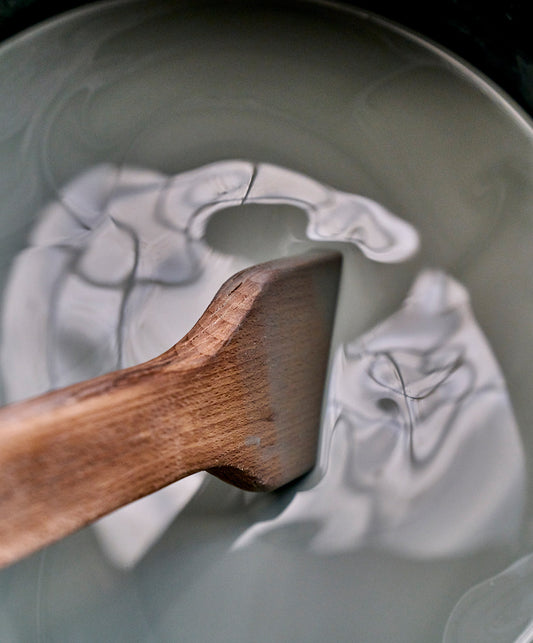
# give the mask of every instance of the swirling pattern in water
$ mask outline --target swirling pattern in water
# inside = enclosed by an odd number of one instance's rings
[[[370,544],[416,557],[451,556],[513,538],[521,523],[525,491],[525,465],[522,445],[502,375],[489,346],[473,316],[466,290],[443,272],[427,270],[418,277],[401,309],[362,337],[339,346],[334,359],[327,404],[320,467],[277,517],[254,525],[238,540],[237,548],[261,537],[284,539],[287,525],[307,524],[315,527],[308,548],[317,553],[339,553]]]
[[[61,190],[61,199],[45,209],[30,237],[30,247],[18,256],[7,287],[3,326],[8,337],[2,348],[7,398],[11,401],[90,377],[105,371],[141,362],[167,349],[193,325],[223,280],[250,262],[241,257],[227,256],[210,248],[203,239],[207,223],[214,213],[233,205],[286,203],[306,210],[310,240],[351,242],[376,261],[395,262],[411,257],[419,247],[416,230],[367,198],[334,190],[293,171],[267,164],[258,165],[242,161],[224,161],[170,178],[150,171],[101,165],[85,172]],[[46,360],[37,359],[34,372],[28,373],[12,353],[23,341],[22,337],[34,337],[36,356],[46,350]],[[28,283],[40,282],[40,295],[31,297],[32,317],[23,314],[29,304]],[[20,326],[23,318],[30,327]]]
[[[308,217],[307,237],[316,242],[342,242],[356,246],[371,259],[384,262],[403,261],[418,250],[418,235],[412,227],[369,199],[335,190],[301,174],[270,164],[256,164],[245,161],[223,161],[171,177],[147,170],[100,165],[84,172],[60,190],[60,199],[45,208],[31,234],[29,247],[18,255],[11,272],[5,294],[1,363],[9,402],[152,358],[172,345],[192,327],[224,279],[251,262],[243,256],[230,256],[214,250],[205,241],[206,226],[214,213],[232,206],[248,204],[289,204],[304,210]],[[107,543],[121,542],[113,554],[122,561],[135,559],[198,488],[203,476],[198,476],[129,507],[100,523],[100,533],[110,534]],[[127,547],[122,539],[125,522],[135,524]]]

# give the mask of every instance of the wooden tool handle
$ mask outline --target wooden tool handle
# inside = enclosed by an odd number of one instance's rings
[[[250,280],[238,297],[227,298],[229,291],[241,283],[237,275],[218,295],[191,333],[164,354],[138,366],[115,372],[0,409],[0,563],[54,540],[121,506],[194,472],[223,464],[226,434],[216,430],[216,417],[210,418],[209,409],[219,417],[224,399],[232,400],[235,384],[217,352],[229,342],[248,310],[250,303],[260,290]]]
[[[158,358],[152,362],[125,372],[114,373],[0,410],[0,466],[2,485],[0,489],[0,563],[50,542],[127,503],[191,473],[209,467],[209,432],[197,431],[190,410],[202,396],[191,384],[195,379],[196,368],[171,373],[166,372],[164,359]],[[1,545],[6,540],[11,543],[7,549]],[[196,444],[195,438],[201,438],[202,444]]]
[[[169,351],[148,362],[0,409],[0,565],[6,564],[85,525],[108,512],[194,472],[205,469],[243,488],[262,491],[277,487],[306,472],[314,463],[321,403],[340,264],[339,255],[330,253],[312,258],[289,258],[249,269],[227,281],[192,331]]]

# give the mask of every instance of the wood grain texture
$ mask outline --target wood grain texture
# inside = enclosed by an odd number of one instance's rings
[[[206,470],[231,483],[249,490],[272,490],[306,473],[315,462],[323,390],[342,258],[336,253],[319,253],[278,260],[242,271],[226,282],[193,329],[170,350],[148,362],[0,409],[0,565],[6,565],[119,507],[194,472]]]

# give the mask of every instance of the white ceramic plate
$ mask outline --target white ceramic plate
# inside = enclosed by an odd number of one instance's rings
[[[521,495],[504,495],[532,459],[531,416],[533,297],[530,277],[533,236],[533,130],[530,120],[501,92],[473,70],[439,48],[376,17],[324,3],[120,2],[94,5],[53,20],[5,43],[0,49],[0,237],[5,355],[10,296],[17,257],[46,209],[61,203],[75,212],[84,205],[65,198],[66,187],[92,168],[140,168],[167,177],[229,158],[282,166],[337,189],[378,202],[418,230],[421,248],[416,258],[401,264],[378,264],[353,254],[347,260],[341,336],[355,339],[397,310],[422,267],[444,271],[466,287],[477,323],[472,346],[491,347],[502,389],[509,388],[505,415],[476,419],[475,475],[464,484],[456,482],[471,465],[459,446],[442,466],[452,472],[444,486],[424,493],[429,502],[412,515],[400,506],[408,493],[388,505],[386,493],[365,528],[369,537],[342,538],[348,526],[356,533],[369,504],[329,504],[342,547],[315,546],[322,526],[309,505],[309,519],[275,522],[297,497],[297,488],[260,500],[213,481],[190,489],[191,500],[133,568],[121,570],[103,549],[90,528],[0,572],[0,640],[5,641],[324,641],[418,643],[443,640],[446,623],[463,594],[533,551],[531,505],[520,515]],[[517,582],[532,566],[528,560],[507,574],[516,597],[510,604],[484,585],[455,608],[445,641],[517,641],[530,626],[523,611],[532,601],[530,584]],[[263,257],[290,239],[304,243],[302,220],[293,209],[275,206],[272,215],[233,212],[211,228],[212,244],[246,263]],[[494,462],[500,447],[514,452],[499,470]],[[500,492],[510,512],[489,510]],[[384,537],[377,527],[382,511],[386,515]],[[273,526],[250,537],[259,522]],[[6,389],[13,376],[4,361]],[[21,320],[22,335],[34,327]],[[459,537],[468,522],[470,538]]]

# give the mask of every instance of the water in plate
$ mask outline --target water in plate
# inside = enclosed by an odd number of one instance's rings
[[[532,136],[530,124],[489,85],[446,54],[374,18],[318,4],[185,4],[124,2],[82,11],[3,47],[0,58],[1,104],[2,370],[5,402],[149,358],[172,345],[195,321],[224,278],[247,264],[325,244],[343,249],[345,264],[317,468],[301,485],[267,496],[250,495],[199,475],[129,507],[83,531],[9,569],[0,576],[2,640],[55,639],[111,640],[129,633],[144,640],[222,640],[322,640],[419,642],[441,640],[453,607],[472,586],[494,576],[533,549],[525,467],[533,446],[527,427],[531,409],[529,339],[533,321],[528,274],[533,225],[530,215]],[[485,592],[479,600],[462,599],[448,622],[445,643],[482,621]],[[526,636],[518,599],[505,614],[513,637]]]

